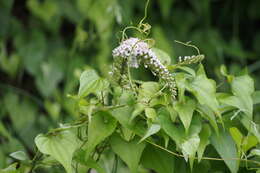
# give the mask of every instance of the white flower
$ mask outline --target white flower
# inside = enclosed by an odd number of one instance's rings
[[[115,62],[117,66],[121,63],[126,62],[130,67],[137,68],[139,67],[140,63],[143,63],[145,68],[149,68],[152,72],[152,73],[160,78],[162,78],[168,85],[173,97],[175,98],[176,94],[176,88],[175,81],[174,77],[170,74],[168,70],[160,61],[157,57],[155,53],[152,51],[147,43],[137,38],[129,38],[121,43],[118,47],[113,50],[112,54],[115,60]],[[118,70],[118,73],[120,73],[120,70]]]

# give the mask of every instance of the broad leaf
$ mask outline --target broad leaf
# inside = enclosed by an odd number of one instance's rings
[[[90,158],[86,161],[86,165],[91,168],[95,169],[98,173],[106,173],[105,169],[98,163],[94,160]]]
[[[137,173],[137,171],[140,159],[143,151],[145,147],[145,143],[139,143],[138,145],[138,138],[136,138],[133,140],[129,142],[123,140],[119,135],[115,134],[116,135],[113,135],[110,141],[110,144],[113,150],[127,165],[132,173]]]
[[[136,117],[139,115],[145,110],[146,106],[145,104],[141,103],[137,103],[135,106],[135,108],[131,116],[131,121]]]
[[[259,125],[254,123],[246,117],[243,117],[243,115],[240,121],[241,121],[241,122],[248,131],[251,132],[257,139],[259,143],[260,141],[260,136],[259,129]]]
[[[260,150],[258,149],[253,149],[249,152],[251,153],[247,156],[249,157],[256,156],[260,156]]]
[[[155,82],[144,82],[141,86],[138,92],[139,92],[138,99],[139,102],[148,103],[154,98],[156,93],[160,90],[159,84]]]
[[[229,130],[230,133],[236,144],[239,149],[240,149],[243,139],[243,136],[239,130],[235,127],[231,127]]]
[[[205,105],[206,105],[213,110],[213,112],[221,118],[219,110],[218,111],[219,104],[216,98],[216,84],[214,80],[208,79],[205,73],[204,69],[202,65],[200,65],[200,67],[198,71],[197,72],[197,76],[190,82],[188,86],[186,86],[189,91],[193,93],[198,100],[200,104]]]
[[[156,112],[155,109],[151,108],[145,108],[145,114],[148,119],[155,120],[156,116]]]
[[[121,125],[137,134],[142,136],[144,135],[146,130],[145,128],[145,124],[142,123],[142,121],[136,121],[138,122],[132,121],[131,120],[131,116],[133,109],[130,107],[124,107],[116,109],[115,109],[111,111],[112,116],[117,120],[118,120]]]
[[[151,145],[148,145],[145,149],[142,155],[141,161],[142,165],[146,168],[152,169],[158,173],[173,173],[175,164],[174,163],[174,156],[158,148]]]
[[[238,171],[238,167],[239,165],[237,160],[230,160],[230,158],[237,158],[239,157],[237,152],[236,145],[232,138],[228,132],[221,130],[218,136],[214,133],[211,137],[211,143],[217,151],[228,167],[232,173],[236,173]]]
[[[28,157],[24,151],[18,151],[11,153],[10,156],[15,159],[23,161],[23,160],[27,160],[28,158]]]
[[[161,128],[162,127],[158,124],[151,124],[150,127],[149,126],[145,135],[144,135],[140,141],[141,142],[150,136],[158,132]]]
[[[0,172],[3,173],[20,173],[19,169],[18,171],[17,169],[18,163],[14,163],[8,166],[8,167],[4,169],[0,169]]]
[[[78,94],[79,97],[84,97],[91,93],[96,93],[103,90],[107,89],[108,85],[109,85],[107,81],[99,77],[97,73],[94,70],[88,69],[81,74],[80,79],[80,86]]]
[[[253,147],[255,147],[258,143],[258,141],[256,137],[252,135],[250,135],[246,137],[245,136],[242,147],[244,152],[246,152]]]
[[[221,99],[220,101],[228,105],[234,106],[235,107],[242,111],[251,119],[252,119],[253,107],[253,102],[252,95],[254,91],[254,81],[248,75],[244,75],[244,76],[235,77],[232,82],[231,84],[232,92],[234,95],[235,96],[231,96]]]
[[[209,121],[211,125],[214,129],[217,134],[219,133],[217,122],[214,114],[212,110],[205,105],[204,106],[200,105],[198,105],[198,111],[202,117],[203,117]]]
[[[165,108],[161,108],[158,112],[158,119],[159,123],[164,131],[167,132],[165,133],[171,137],[171,139],[175,141],[177,145],[180,145],[183,138],[184,135],[185,137],[185,131],[183,126],[181,125],[178,126],[172,122],[170,118],[170,114]]]
[[[193,113],[195,109],[196,104],[194,100],[190,99],[189,100],[188,96],[185,102],[179,102],[175,105],[175,109],[178,113],[181,120],[185,128],[186,132],[187,133],[189,129],[190,124],[192,119]]]
[[[107,112],[96,112],[98,113],[94,114],[91,122],[88,127],[88,140],[85,146],[82,148],[86,150],[86,154],[85,159],[87,160],[89,157],[90,153],[94,150],[96,146],[100,143],[107,137],[111,135],[114,131],[116,127],[117,121]]]
[[[208,124],[205,124],[202,129],[199,135],[200,139],[200,143],[197,151],[198,157],[198,161],[200,162],[203,156],[204,151],[206,147],[209,143],[209,138],[211,134],[211,130]]]
[[[189,133],[182,137],[182,141],[180,145],[182,152],[186,161],[187,161],[189,157],[189,159],[191,170],[193,167],[194,158],[198,149],[200,142],[199,132],[201,131],[201,120],[199,116],[194,116],[192,123],[189,130]]]
[[[241,150],[241,147],[244,153],[245,153],[250,149],[253,147],[255,147],[258,143],[258,141],[256,137],[252,135],[250,135],[250,134],[245,137],[236,127],[233,127],[229,129],[230,133],[232,137],[236,143],[239,150]]]
[[[193,134],[195,135],[190,136],[185,140],[182,142],[181,146],[182,152],[186,161],[188,161],[188,158],[191,158],[192,162],[191,160],[191,166],[192,168],[193,161],[198,148],[200,143],[200,139],[198,134]]]
[[[66,130],[67,131],[62,131],[56,134],[45,135],[41,134],[36,137],[35,140],[36,145],[40,151],[44,154],[46,154],[50,155],[54,158],[61,163],[68,173],[73,173],[72,163],[72,159],[74,151],[79,147],[80,143],[80,142],[77,137],[72,131]]]

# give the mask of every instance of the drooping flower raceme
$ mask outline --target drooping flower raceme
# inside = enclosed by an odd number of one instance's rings
[[[167,68],[163,65],[149,46],[146,42],[141,40],[137,38],[129,38],[121,43],[118,47],[114,49],[112,54],[114,58],[113,71],[114,79],[118,81],[119,83],[124,85],[126,83],[127,79],[127,66],[135,68],[137,68],[142,64],[143,64],[145,68],[149,68],[152,72],[152,73],[160,78],[165,81],[171,93],[173,98],[175,98],[177,94],[176,89],[176,83],[174,78]]]

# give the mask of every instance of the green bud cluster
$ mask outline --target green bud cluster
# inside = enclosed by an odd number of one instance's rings
[[[179,59],[179,63],[177,64],[183,65],[195,63],[202,61],[204,59],[204,55],[200,55],[202,54],[198,55],[187,56],[181,57],[180,55]]]

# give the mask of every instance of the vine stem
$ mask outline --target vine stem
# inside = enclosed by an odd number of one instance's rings
[[[130,85],[136,97],[137,97],[137,95],[136,91],[132,82],[130,68],[129,63],[127,66],[128,73],[128,77]]]
[[[147,17],[148,6],[150,1],[151,0],[147,0],[145,5],[144,16],[140,21],[137,27],[135,26],[128,26],[125,28],[124,29],[122,32],[122,36],[121,40],[122,42],[125,38],[125,35],[127,39],[126,31],[129,29],[134,29],[141,33],[145,33],[147,34],[146,32],[147,30],[142,30],[142,26],[148,27],[148,30],[150,29],[149,24],[143,24],[143,22]]]
[[[174,40],[175,42],[186,46],[195,48],[197,51],[199,56],[200,54],[200,50],[198,49],[199,48],[194,45],[190,44],[190,41],[185,43],[177,40]]]
[[[213,160],[218,161],[233,160],[248,162],[254,163],[260,166],[260,162],[252,160],[243,159],[239,158],[223,158],[225,159],[220,158],[206,157],[202,157],[201,160]],[[147,139],[146,138],[146,142],[147,142],[152,145],[173,155],[178,157],[182,157],[184,158],[185,156],[181,154],[179,154],[177,153],[167,149],[159,145],[152,142]],[[196,157],[192,157],[193,159],[197,159],[197,160],[200,158]]]
[[[147,17],[147,13],[148,7],[150,0],[147,0],[145,5],[145,9],[144,16],[139,23],[138,27],[142,27],[141,26],[143,22]]]
[[[112,170],[112,173],[117,173],[118,161],[118,157],[115,153],[115,157]]]

